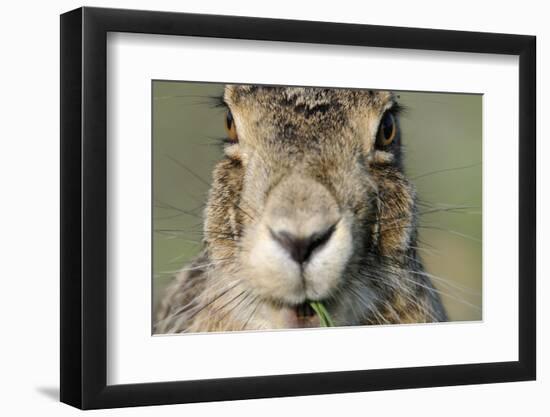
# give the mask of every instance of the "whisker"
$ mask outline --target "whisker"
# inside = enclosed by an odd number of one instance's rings
[[[211,185],[210,182],[207,181],[181,162],[178,160],[169,155],[163,155],[186,171],[195,178],[204,184],[208,187],[212,186]]]
[[[247,327],[249,323],[255,315],[259,307],[262,303],[261,299],[257,295],[256,299],[260,299],[256,304],[251,313],[242,327],[241,330],[245,330]],[[254,302],[254,301],[255,300],[251,301]]]
[[[481,244],[482,240],[479,238],[450,229],[445,228],[436,226],[423,225],[419,225],[416,227],[420,228],[436,230],[449,233],[455,235]]]
[[[413,280],[404,276],[403,275],[402,279],[409,281],[417,285],[426,289],[431,292],[440,294],[452,299],[463,304],[475,309],[478,311],[481,311],[481,308],[478,306],[468,302],[462,299],[460,299],[448,293],[429,286],[427,285],[422,284],[415,280]]]
[[[233,312],[246,300],[247,300],[250,295],[250,294],[245,291],[244,290],[238,298],[237,296],[237,299],[241,298],[240,299],[237,304],[236,304],[224,313],[218,320],[219,322],[223,322],[228,315]],[[244,297],[240,297],[243,295],[244,293]],[[222,308],[219,309],[222,310]]]
[[[459,167],[441,169],[429,172],[412,177],[411,176],[411,180],[415,180],[437,174],[442,173],[456,171],[467,169],[479,166],[481,166],[481,162],[473,164]]]
[[[199,314],[218,300],[223,297],[239,285],[240,285],[240,281],[237,281],[235,284],[226,289],[203,305],[202,306],[198,306],[195,304],[196,300],[194,300],[186,305],[182,307],[172,314],[162,319],[156,323],[161,323],[166,322],[169,320],[173,320],[185,313],[189,312],[193,307],[200,307],[197,311],[192,312],[192,316],[186,317],[186,320],[190,322]]]
[[[459,291],[469,294],[473,296],[481,297],[483,295],[479,292],[471,288],[460,286],[448,279],[424,272],[420,271],[407,270],[405,271],[413,274],[420,275],[433,279]]]

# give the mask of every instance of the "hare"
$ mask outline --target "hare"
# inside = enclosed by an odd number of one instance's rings
[[[224,147],[225,157],[215,167],[204,216],[203,250],[194,262],[180,272],[168,288],[156,312],[155,333],[197,332],[319,327],[319,319],[309,306],[308,301],[322,301],[336,326],[438,322],[447,320],[441,301],[422,265],[417,249],[417,210],[415,189],[404,174],[401,151],[401,136],[398,119],[400,107],[393,92],[321,88],[227,85],[224,92],[227,136]]]

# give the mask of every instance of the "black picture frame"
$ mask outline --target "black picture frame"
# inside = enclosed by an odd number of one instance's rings
[[[88,409],[321,394],[532,380],[536,378],[536,83],[536,38],[532,36],[300,21],[257,18],[95,8],[84,7],[61,15],[61,354],[61,401],[82,409]],[[106,41],[108,32],[120,32],[328,44],[514,55],[519,56],[519,333],[519,361],[505,362],[266,376],[120,385],[107,385],[107,304],[107,180]]]

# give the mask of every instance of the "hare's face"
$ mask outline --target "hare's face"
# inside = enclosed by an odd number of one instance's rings
[[[388,92],[327,89],[244,86],[227,86],[224,98],[229,109],[227,124],[229,136],[225,150],[226,158],[216,167],[206,215],[205,230],[207,247],[213,262],[220,261],[229,276],[236,277],[256,296],[271,304],[273,313],[290,309],[308,300],[325,300],[340,317],[352,314],[354,303],[369,304],[365,297],[376,300],[382,287],[375,279],[382,267],[386,270],[405,256],[414,228],[414,191],[402,173],[400,158],[400,140],[394,96]],[[361,300],[356,300],[352,294],[361,293]]]

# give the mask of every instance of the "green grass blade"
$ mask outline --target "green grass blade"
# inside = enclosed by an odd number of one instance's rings
[[[319,307],[323,314],[326,320],[327,326],[325,327],[333,327],[335,326],[324,304],[320,303],[319,302]]]
[[[325,307],[321,302],[315,301],[310,301],[309,303],[312,308],[319,317],[321,326],[324,327],[334,327],[334,323]]]

